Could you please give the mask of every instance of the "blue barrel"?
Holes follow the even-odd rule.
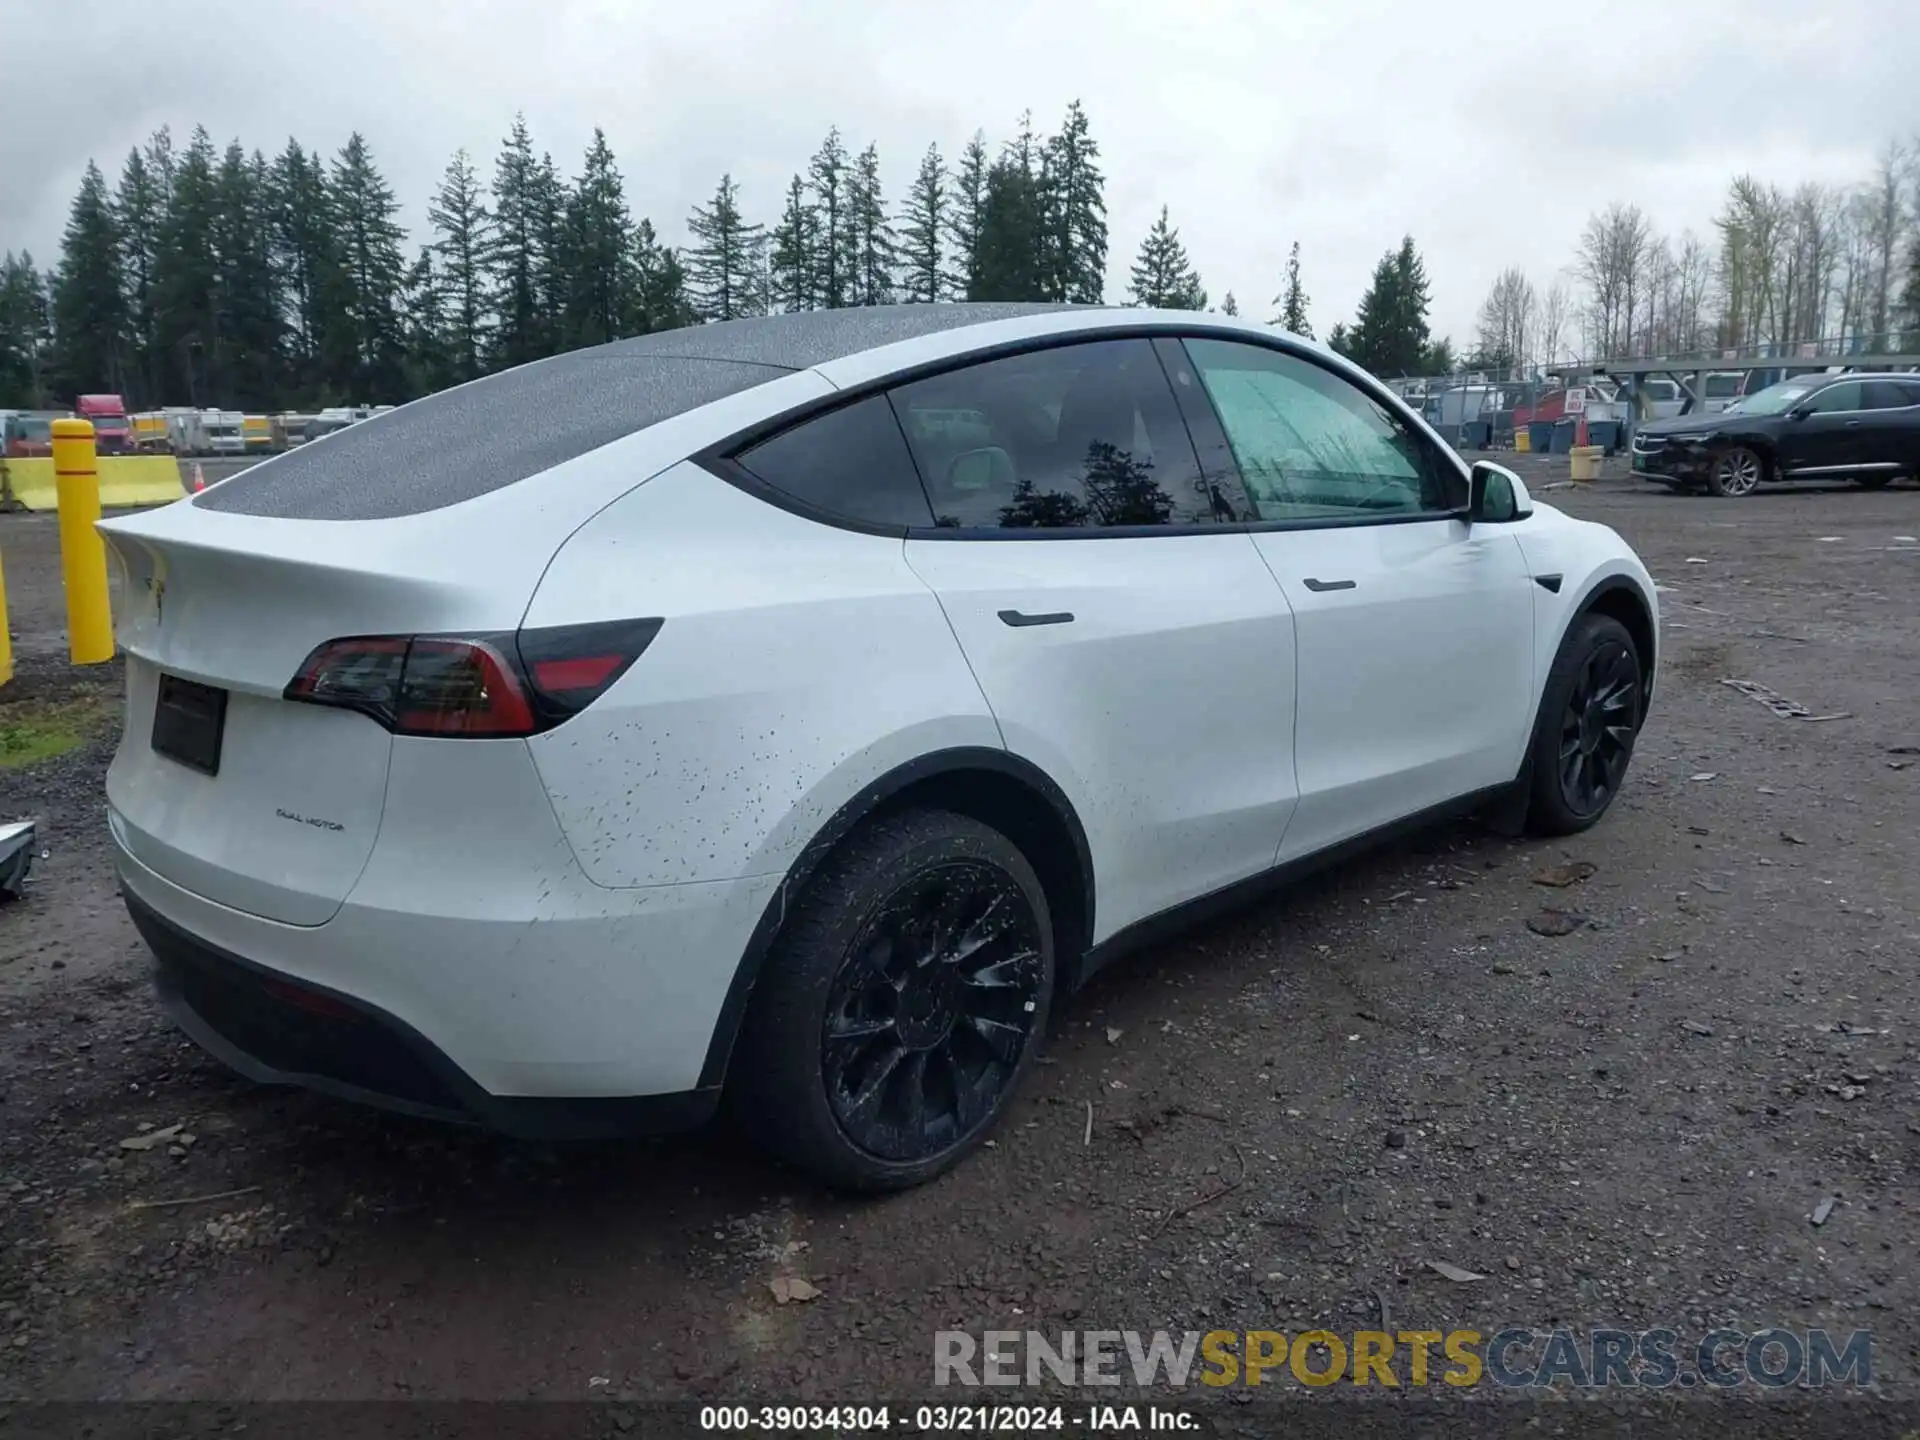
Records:
[[[1563,418],[1553,425],[1551,439],[1551,453],[1558,455],[1567,454],[1572,450],[1577,426],[1572,418]]]
[[[1534,453],[1547,453],[1551,452],[1554,429],[1554,422],[1534,420],[1529,423],[1528,428],[1530,450]]]
[[[1589,439],[1591,445],[1601,447],[1609,454],[1614,453],[1620,446],[1622,428],[1619,421],[1593,421],[1589,425]]]

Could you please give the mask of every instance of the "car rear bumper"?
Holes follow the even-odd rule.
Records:
[[[621,892],[586,886],[569,913],[550,892],[547,910],[503,917],[395,912],[380,896],[355,894],[325,926],[293,926],[240,912],[184,890],[117,846],[120,881],[127,908],[154,955],[161,1003],[191,1037],[230,1066],[261,1082],[293,1084],[388,1108],[530,1136],[599,1135],[684,1128],[712,1111],[719,1079],[708,1053],[743,951],[777,878]]]
[[[438,1047],[400,1020],[354,998],[282,976],[197,940],[129,893],[125,897],[131,917],[154,955],[154,980],[161,1006],[190,1038],[230,1068],[259,1083],[297,1086],[379,1108],[536,1139],[587,1138],[676,1131],[695,1127],[710,1117],[718,1103],[717,1087],[638,1097],[567,1098],[499,1096],[486,1092]]]

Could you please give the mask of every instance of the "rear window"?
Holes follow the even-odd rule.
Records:
[[[590,350],[544,360],[449,390],[341,429],[320,446],[292,449],[193,498],[191,502],[213,510],[275,518],[330,520],[384,519],[424,513],[479,497],[549,469],[673,416],[777,378],[787,371],[766,365]]]
[[[832,516],[902,530],[933,525],[935,519],[891,406],[884,395],[875,395],[801,424],[741,453],[736,462],[760,480],[803,504]]]

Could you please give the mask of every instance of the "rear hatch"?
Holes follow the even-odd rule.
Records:
[[[125,574],[116,635],[127,656],[129,712],[107,783],[114,828],[132,858],[174,884],[231,908],[301,926],[331,919],[366,867],[380,830],[390,763],[400,763],[391,728],[419,734],[405,707],[421,694],[437,719],[473,713],[513,687],[483,670],[501,657],[457,642],[515,635],[544,568],[568,535],[603,506],[684,453],[663,421],[786,374],[775,367],[648,356],[619,344],[553,358],[486,378],[361,421],[325,440],[272,457],[182,502],[100,525]],[[613,675],[608,655],[543,650],[557,691],[539,698],[560,708]],[[523,746],[507,725],[446,743]],[[305,666],[326,645],[325,687]],[[314,690],[305,701],[284,698],[297,675]],[[759,418],[759,402],[742,401],[746,418]],[[791,377],[810,393],[825,383]]]
[[[517,556],[476,554],[462,545],[458,527],[441,527],[435,545],[419,534],[376,538],[370,531],[418,532],[407,520],[348,526],[203,515],[182,504],[103,526],[124,576],[117,636],[126,653],[128,705],[122,740],[106,779],[112,826],[133,859],[175,885],[234,909],[295,925],[316,926],[332,918],[364,869],[379,832],[394,738],[367,714],[282,698],[315,647],[344,636],[510,631],[517,625],[548,550],[529,545]],[[465,553],[485,586],[455,577],[449,556]],[[165,523],[172,511],[188,523]]]

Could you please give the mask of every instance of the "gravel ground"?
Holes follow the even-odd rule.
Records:
[[[26,898],[0,911],[0,1399],[744,1398],[833,1401],[925,1391],[936,1329],[1477,1328],[1871,1329],[1875,1379],[1897,1394],[1920,1374],[1920,1051],[1920,895],[1912,858],[1920,828],[1920,491],[1767,491],[1740,503],[1671,496],[1618,478],[1542,497],[1621,529],[1666,588],[1666,673],[1626,791],[1597,830],[1563,844],[1514,843],[1465,826],[1430,832],[1118,967],[1084,993],[995,1145],[925,1189],[875,1203],[836,1199],[781,1173],[723,1132],[662,1142],[561,1149],[527,1146],[247,1084],[196,1051],[158,1016],[109,874],[100,791],[109,742],[0,774],[0,818],[38,817],[45,851]],[[0,716],[67,686],[43,519],[0,516],[23,678],[0,695]],[[1830,721],[1783,718],[1719,681],[1755,679]],[[776,1304],[773,1280],[806,1278],[818,1299]],[[133,1150],[122,1142],[178,1126],[168,1141]],[[1521,457],[1538,484],[1555,462]],[[1432,1260],[1482,1276],[1450,1281]]]

